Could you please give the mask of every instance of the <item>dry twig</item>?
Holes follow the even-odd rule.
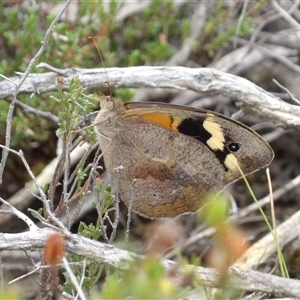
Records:
[[[230,268],[229,272],[230,278],[230,286],[236,289],[247,291],[265,292],[277,296],[287,296],[300,298],[300,281],[296,280],[283,278],[276,276],[255,271],[243,271],[236,268]],[[78,235],[72,235],[65,239],[65,248],[70,253],[78,255],[111,265],[117,268],[123,269],[129,266],[129,263],[134,259],[143,257],[130,252],[119,249],[113,246],[94,241]],[[43,248],[48,236],[52,231],[48,229],[40,229],[33,231],[25,232],[17,234],[0,234],[0,250],[24,249],[27,250],[37,250]],[[176,276],[183,276],[188,272],[192,272],[202,285],[210,287],[218,287],[219,283],[219,275],[215,270],[207,268],[197,267],[191,265],[187,266],[182,271],[175,262],[168,260],[163,260],[162,263],[167,270],[174,270],[175,265],[179,268]]]

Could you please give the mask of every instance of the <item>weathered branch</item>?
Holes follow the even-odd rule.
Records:
[[[236,103],[244,112],[256,115],[278,124],[286,128],[300,129],[300,107],[286,103],[246,79],[210,68],[161,67],[131,67],[127,68],[89,69],[55,69],[55,72],[40,74],[30,74],[20,89],[20,93],[44,93],[56,90],[56,81],[58,76],[65,76],[65,81],[64,88],[67,89],[71,80],[74,76],[78,76],[83,86],[90,88],[107,88],[107,80],[112,88],[140,88],[144,87],[153,88],[164,88],[192,90],[194,91],[209,94],[222,94],[233,99]],[[0,98],[6,98],[12,95],[15,85],[6,80],[0,83]],[[20,77],[14,77],[10,79],[18,84]],[[40,66],[48,66],[45,64],[40,64]]]
[[[300,297],[300,281],[296,280],[283,278],[276,276],[255,271],[242,271],[232,267],[229,271],[230,278],[230,285],[235,288],[247,291],[251,291],[264,292],[278,296]],[[133,253],[112,246],[88,239],[79,235],[71,235],[70,238],[66,238],[65,243],[65,247],[68,253],[79,255],[123,269],[127,267],[129,262],[136,258],[143,257]],[[24,250],[42,250],[49,234],[54,231],[45,228],[17,234],[8,234],[4,233],[0,234],[0,251],[5,250],[23,249]],[[183,272],[178,268],[178,276],[182,276],[184,272],[189,271],[193,272],[202,285],[213,287],[217,287],[219,283],[219,277],[216,270],[188,265]],[[166,269],[174,269],[175,263],[169,260],[161,261]]]

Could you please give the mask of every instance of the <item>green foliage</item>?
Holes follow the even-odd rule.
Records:
[[[206,201],[206,205],[204,205],[202,209],[199,212],[200,215],[202,220],[209,226],[217,226],[224,223],[228,217],[229,215],[230,204],[228,200],[223,196],[221,195],[216,198],[212,196],[211,197],[207,197]]]
[[[91,109],[95,108],[96,104],[96,100],[91,98],[84,95],[84,90],[82,86],[80,86],[80,81],[77,79],[72,79],[70,85],[70,92],[63,92],[60,83],[58,86],[59,98],[52,96],[51,98],[58,103],[59,129],[55,132],[64,140],[68,140],[73,133],[73,131],[76,126],[87,114]],[[88,128],[85,132],[91,139],[92,136],[94,140],[96,140],[96,136],[92,128]]]
[[[100,212],[102,212],[101,216],[115,209],[113,208],[115,207],[111,207],[113,203],[114,199],[114,197],[115,196],[111,195],[111,187],[109,184],[105,189],[103,195],[103,199],[101,202],[99,209]],[[100,198],[100,194],[102,194],[104,181],[102,180],[100,180],[98,184],[96,186],[96,192],[99,198]],[[98,205],[94,202],[92,205],[96,208],[97,206]]]
[[[115,97],[122,100],[123,102],[127,102],[131,100],[133,98],[134,94],[133,90],[131,89],[117,89],[115,92]]]
[[[233,12],[225,8],[225,4],[224,1],[219,1],[218,6],[214,14],[209,17],[205,25],[204,30],[208,40],[207,44],[204,47],[210,57],[214,57],[215,53],[219,50],[229,47],[230,39],[235,36],[244,37],[250,35],[253,31],[254,24],[252,18],[245,15],[241,21],[240,25],[239,23],[240,20],[235,16],[234,17]]]
[[[117,272],[107,277],[107,279],[102,289],[101,294],[98,298],[105,299],[125,299],[129,298],[134,299],[175,299],[184,298],[184,296],[173,277],[167,275],[164,268],[158,260],[150,257],[143,260],[135,260],[126,270]]]
[[[255,11],[259,11],[266,7],[266,3],[267,5],[269,1],[267,0],[259,0],[258,2],[257,0],[257,4],[256,2],[254,6]]]
[[[75,255],[73,255],[68,258],[68,260],[71,268],[76,277],[77,281],[80,283],[84,275],[84,278],[81,286],[84,293],[89,296],[91,290],[99,280],[99,279],[103,272],[104,265],[98,262],[91,260],[87,260],[83,257]],[[62,291],[66,292],[71,295],[75,293],[76,290],[67,272],[64,272],[64,276],[66,280],[65,284],[62,288]]]
[[[48,140],[50,132],[44,128],[48,128],[50,125],[48,121],[42,118],[38,118],[31,114],[24,114],[22,110],[16,108],[16,113],[13,119],[12,128],[14,135],[17,139],[12,138],[11,147],[17,147],[27,148],[31,142],[38,142]],[[22,98],[24,97],[19,97]],[[6,114],[5,117],[6,119]]]
[[[98,240],[99,236],[100,238],[102,234],[100,227],[100,225],[99,220],[96,225],[93,224],[87,225],[83,222],[80,222],[78,229],[78,233],[81,234],[81,235],[94,240]]]
[[[80,222],[78,229],[78,233],[90,239],[97,240],[102,236],[102,231],[100,219],[101,218],[106,214],[111,211],[114,210],[114,207],[111,207],[114,199],[114,197],[111,193],[111,187],[107,186],[103,194],[103,201],[101,201],[100,207],[98,212],[101,214],[97,219],[96,225],[92,224],[87,225],[86,223]],[[102,193],[104,181],[101,180],[97,185],[96,190],[98,194]],[[91,205],[96,208],[96,202]],[[106,230],[106,226],[104,226],[103,230]]]
[[[24,297],[21,297],[21,293],[15,290],[15,288],[11,288],[6,291],[6,290],[0,292],[0,300],[20,300]]]

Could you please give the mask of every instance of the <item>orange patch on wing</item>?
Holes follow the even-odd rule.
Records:
[[[155,112],[157,113],[147,113],[139,115],[139,117],[143,118],[143,119],[153,123],[174,131],[179,131],[177,130],[179,123],[180,125],[181,121],[179,118],[176,118],[171,115],[167,113],[159,113]]]

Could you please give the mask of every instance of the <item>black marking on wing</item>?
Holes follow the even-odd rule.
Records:
[[[213,152],[224,167],[224,169],[227,173],[228,170],[227,165],[226,167],[225,162],[227,155],[231,153],[227,148],[225,144],[224,150],[219,149],[215,150],[211,149],[208,145],[207,142],[212,136],[212,134],[205,129],[203,125],[203,124],[205,120],[192,118],[186,118],[179,124],[177,129],[180,133],[185,134],[192,137],[205,144],[209,150]]]

